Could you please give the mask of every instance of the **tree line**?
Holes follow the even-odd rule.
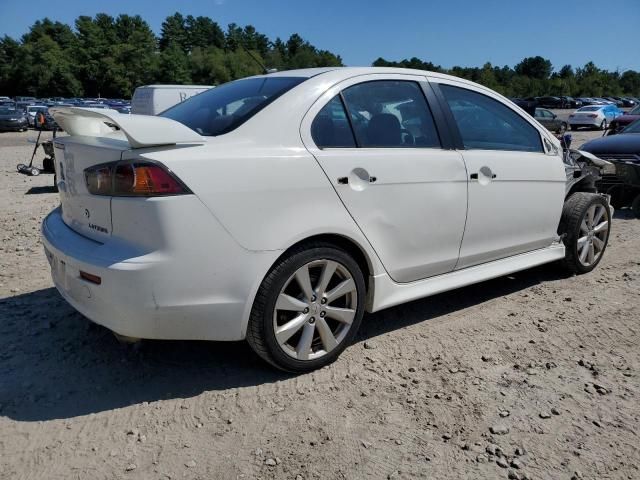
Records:
[[[243,27],[231,23],[225,30],[209,17],[175,14],[163,21],[160,37],[156,36],[146,21],[139,16],[98,14],[94,17],[81,16],[76,19],[73,30],[69,25],[47,19],[36,21],[19,41],[5,35],[0,41],[0,96],[26,95],[40,97],[96,97],[129,98],[138,85],[158,83],[179,84],[218,84],[242,77],[263,73],[260,63],[280,70],[308,67],[339,66],[343,64],[340,56],[317,48],[294,32],[286,41],[277,38],[273,41],[250,25]]]
[[[540,56],[525,58],[513,68],[506,65],[501,67],[486,63],[481,67],[465,67],[455,66],[449,69],[415,58],[398,61],[388,61],[380,57],[373,62],[373,66],[389,66],[429,70],[458,76],[484,85],[508,97],[555,96],[590,97],[615,96],[640,96],[640,72],[632,70],[610,72],[599,68],[592,62],[588,62],[582,67],[575,68],[570,65],[565,65],[555,72],[551,61]]]
[[[232,23],[225,29],[209,17],[176,14],[166,17],[158,37],[140,16],[120,15],[116,17],[101,13],[94,17],[80,16],[74,21],[74,27],[46,18],[35,22],[18,41],[6,35],[0,39],[0,95],[27,95],[39,97],[130,97],[136,86],[157,83],[196,84],[219,84],[235,79],[262,73],[262,65],[280,70],[343,65],[340,55],[315,47],[295,32],[286,41],[279,38],[272,40],[249,24],[243,27]],[[591,62],[577,69],[567,64],[555,72],[550,61],[538,56],[524,59],[514,67],[506,66],[500,67],[487,63],[482,67],[455,67],[447,69],[416,57],[395,62],[379,58],[373,62],[373,66],[394,66],[444,72],[477,82],[509,96],[567,95],[571,96],[640,95],[640,73],[635,71],[611,72],[599,68]]]

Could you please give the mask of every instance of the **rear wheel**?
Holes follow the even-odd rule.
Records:
[[[358,329],[364,312],[365,286],[363,274],[356,261],[345,252],[331,244],[317,243],[293,250],[289,255],[278,262],[264,279],[255,299],[247,331],[247,341],[260,357],[280,369],[295,372],[302,372],[316,369],[333,362],[353,339]]]
[[[566,201],[563,210],[559,230],[566,248],[566,255],[563,263],[566,269],[573,273],[580,274],[590,272],[597,266],[603,255],[607,245],[610,231],[611,221],[610,209],[604,197],[600,195],[582,192],[576,192]]]

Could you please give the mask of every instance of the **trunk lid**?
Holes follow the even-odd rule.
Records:
[[[111,196],[91,195],[87,188],[84,171],[88,167],[121,160],[124,151],[154,147],[165,147],[178,144],[185,145],[195,145],[205,143],[202,136],[182,124],[171,119],[153,116],[121,114],[113,110],[70,107],[55,107],[50,110],[57,123],[69,136],[57,138],[54,142],[55,164],[64,222],[75,231],[91,239],[101,242],[106,241],[112,235],[112,225]]]
[[[121,160],[122,152],[129,149],[129,145],[126,140],[113,138],[72,136],[73,137],[58,137],[54,142],[55,160],[55,166],[64,222],[75,231],[87,237],[100,242],[107,240],[111,234],[111,197],[91,195],[88,191],[84,175],[84,169],[99,164]]]

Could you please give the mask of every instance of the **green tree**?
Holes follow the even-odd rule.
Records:
[[[159,45],[161,50],[168,48],[173,43],[185,51],[188,51],[189,40],[189,36],[185,19],[181,13],[177,12],[171,16],[167,17],[161,26],[161,33],[159,41]]]
[[[537,79],[544,80],[550,77],[552,70],[552,65],[550,61],[540,56],[533,57],[528,57],[523,59],[520,63],[515,66],[515,72],[518,74]]]
[[[191,67],[188,56],[177,44],[173,43],[160,53],[157,74],[154,81],[169,84],[189,84],[192,82],[191,71]]]

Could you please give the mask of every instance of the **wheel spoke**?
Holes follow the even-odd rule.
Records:
[[[587,225],[586,220],[586,216],[582,221],[580,227],[580,229],[581,233],[586,234],[589,232],[589,228]]]
[[[356,290],[355,282],[350,277],[339,284],[330,291],[325,294],[325,296],[327,299],[327,303],[330,303],[336,299]]]
[[[594,223],[594,219],[595,205],[592,205],[592,206],[588,208],[586,218],[588,227],[593,227]]]
[[[596,233],[600,233],[607,230],[609,222],[606,220],[597,225],[594,229],[595,234]]]
[[[355,314],[355,310],[346,308],[326,307],[325,311],[327,316],[340,322],[350,325],[353,321]]]
[[[580,254],[579,259],[581,263],[585,263],[589,249],[589,243],[587,240],[583,246],[580,252]]]
[[[283,325],[277,328],[275,335],[277,340],[280,344],[284,344],[297,332],[305,325],[306,319],[306,315],[301,314]]]
[[[313,295],[313,291],[309,274],[308,264],[303,266],[295,272],[295,277],[307,300],[310,301]]]
[[[282,292],[278,297],[276,304],[276,310],[285,310],[290,311],[301,312],[308,307],[306,303],[291,296]]]
[[[316,294],[319,298],[324,294],[327,287],[337,268],[337,263],[333,261],[327,261],[324,265],[320,279],[316,288]]]
[[[588,241],[588,237],[586,236],[582,236],[584,237],[580,237],[577,242],[578,249],[581,250],[585,243],[586,242]]]
[[[593,237],[592,242],[593,240],[594,246],[595,246],[598,253],[603,249],[605,244],[604,241],[597,237]]]
[[[593,225],[598,225],[598,224],[602,218],[605,213],[605,208],[602,206],[598,206],[595,213],[593,221]]]
[[[323,318],[318,318],[316,323],[316,327],[320,336],[323,345],[326,352],[329,352],[335,348],[338,344],[338,343],[330,328],[326,322]]]
[[[311,353],[311,347],[315,331],[315,324],[306,323],[303,330],[299,341],[296,348],[296,354],[298,359],[303,360],[308,360]]]
[[[588,264],[592,264],[594,260],[595,256],[595,251],[593,242],[590,242],[588,252],[587,258]]]

